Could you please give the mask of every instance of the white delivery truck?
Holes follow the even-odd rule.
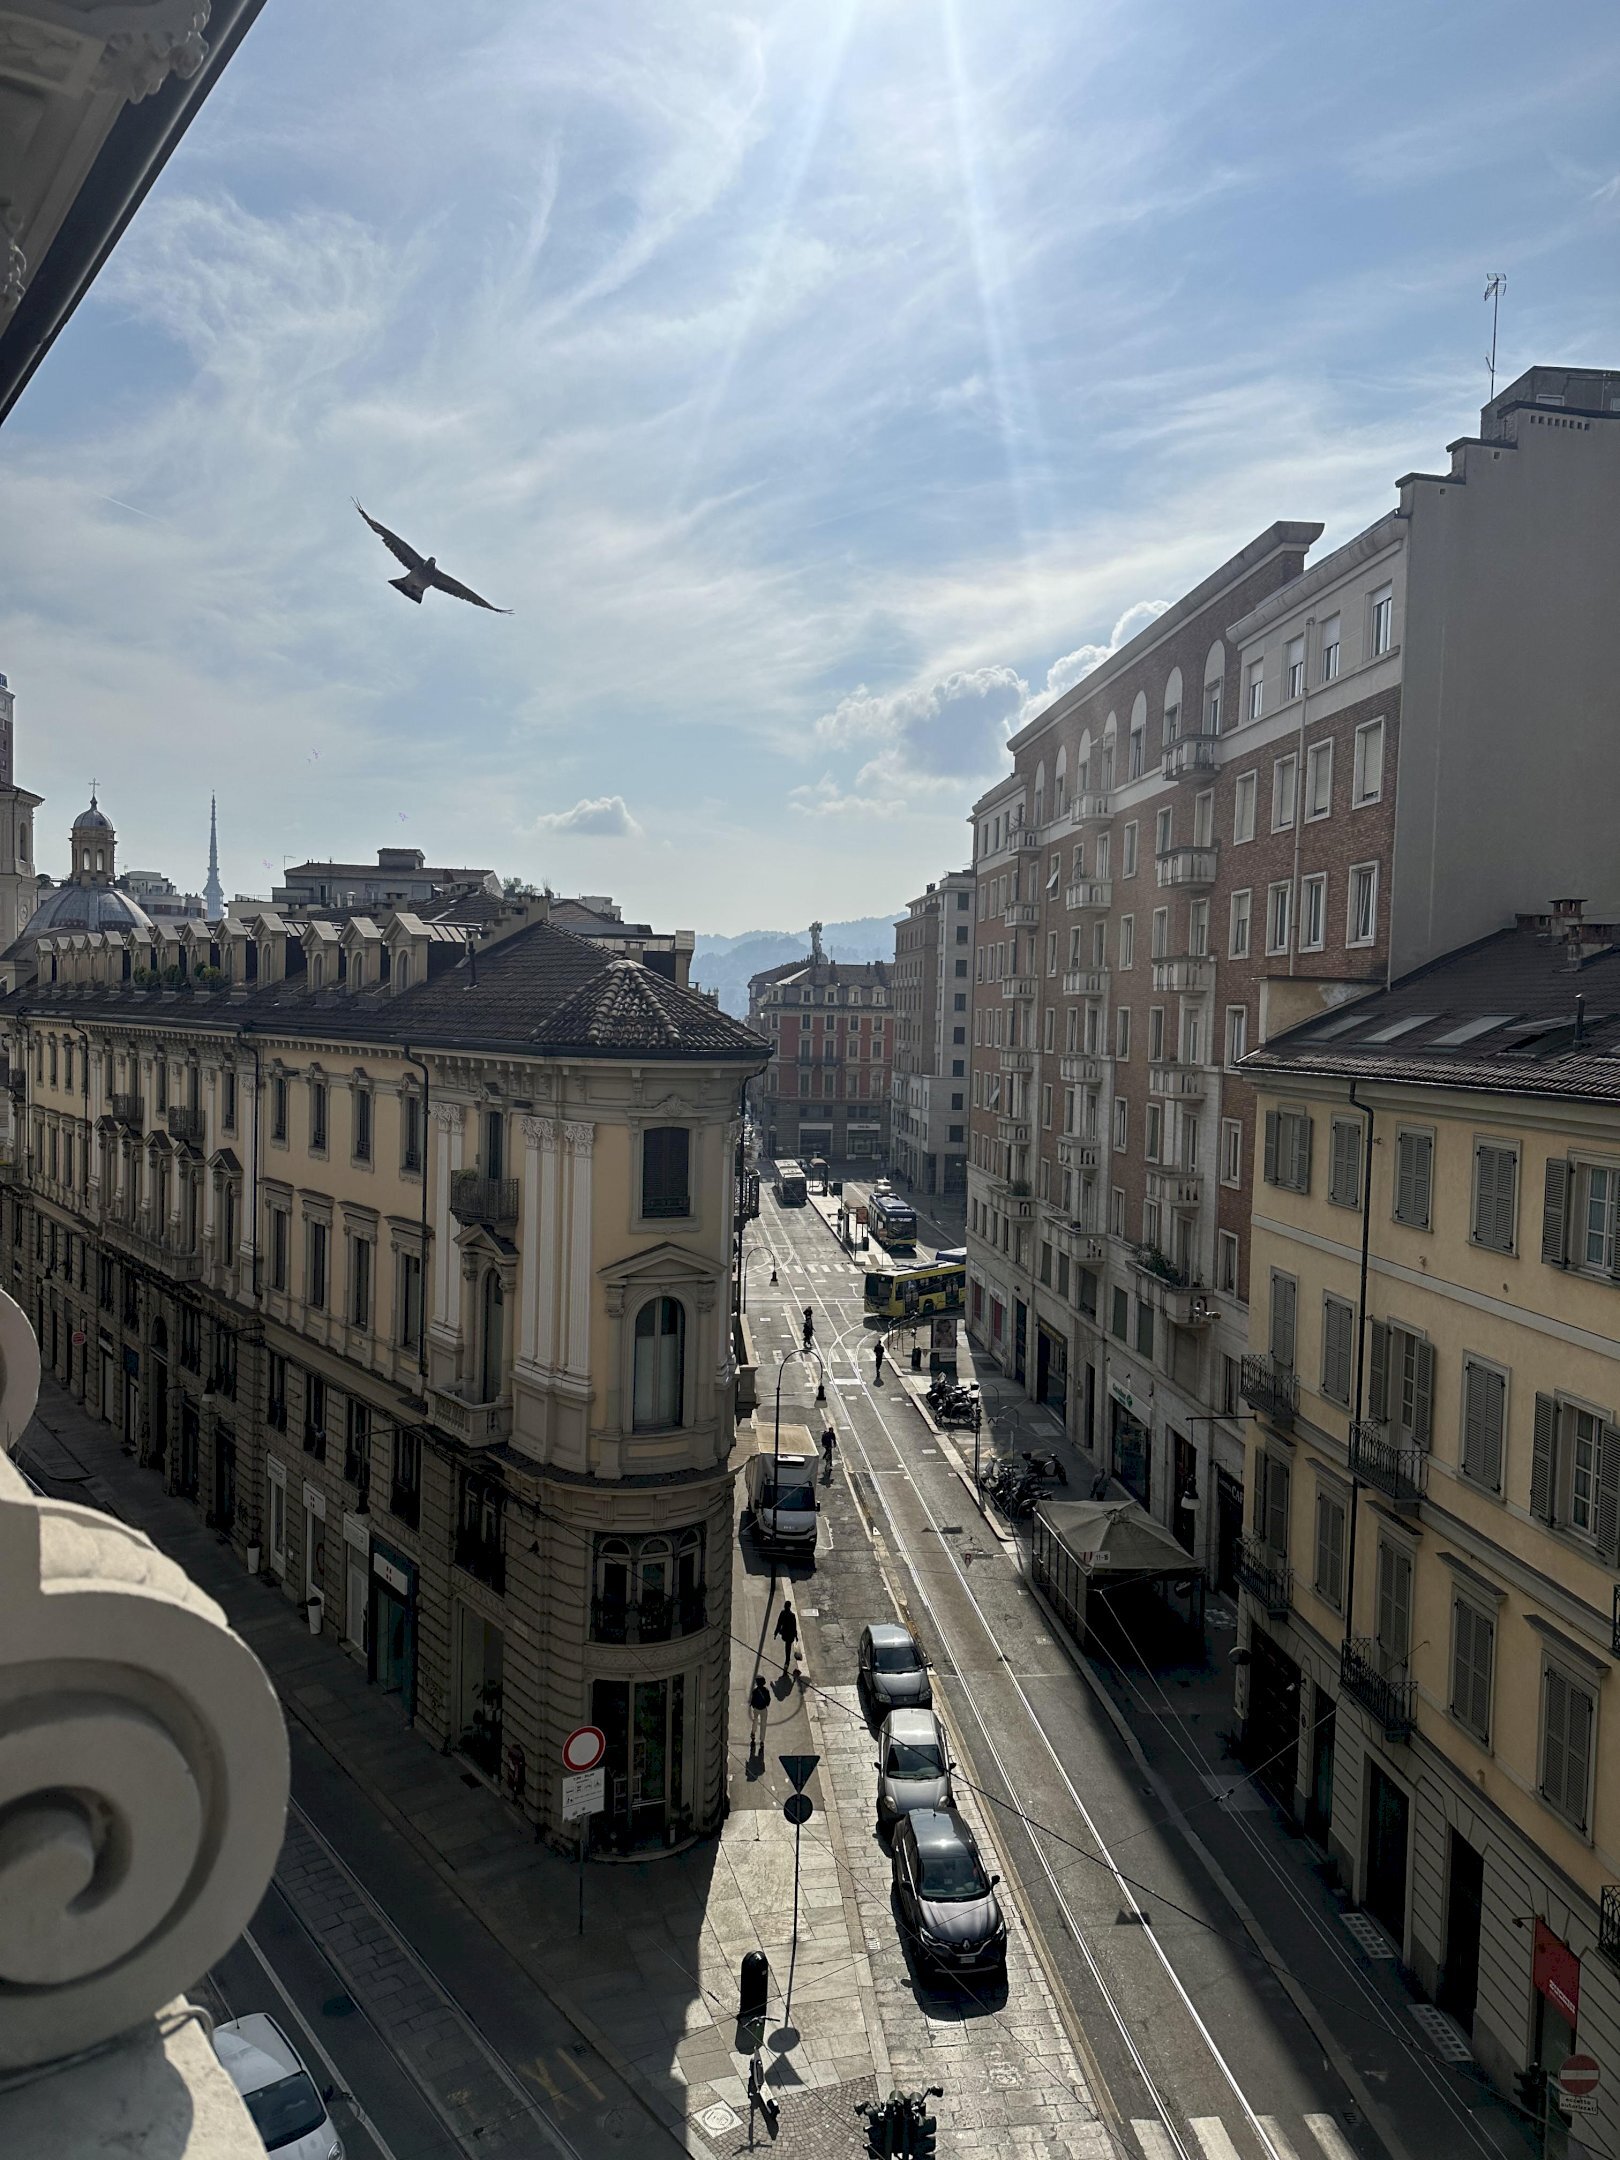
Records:
[[[787,1557],[812,1560],[815,1552],[819,1507],[815,1493],[815,1458],[807,1454],[763,1450],[748,1460],[746,1471],[747,1517],[758,1545]]]

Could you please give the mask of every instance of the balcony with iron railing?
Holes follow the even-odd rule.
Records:
[[[1208,1092],[1211,1076],[1205,1067],[1161,1059],[1150,1064],[1148,1074],[1149,1091],[1153,1096],[1188,1102],[1202,1101]]]
[[[1007,905],[1003,915],[1004,926],[1013,929],[1039,927],[1040,909],[1038,904],[1033,902],[1017,902]]]
[[[144,1129],[144,1099],[137,1093],[116,1090],[110,1097],[110,1113],[115,1121],[138,1132]]]
[[[103,1215],[101,1229],[105,1241],[121,1252],[144,1263],[158,1273],[177,1283],[197,1280],[202,1273],[203,1257],[200,1248],[187,1249],[164,1236],[154,1236],[142,1225],[121,1220],[110,1211]]]
[[[171,1104],[166,1113],[166,1125],[170,1137],[194,1145],[201,1145],[204,1137],[204,1123],[202,1110],[181,1104]]]
[[[1601,1885],[1598,1942],[1599,1951],[1613,1964],[1620,1965],[1620,1882]]]
[[[1076,795],[1070,814],[1072,824],[1077,825],[1105,821],[1112,816],[1111,797],[1104,791],[1083,791]]]
[[[1163,769],[1166,778],[1177,779],[1183,777],[1212,774],[1218,769],[1221,737],[1208,734],[1191,734],[1174,739],[1164,750]]]
[[[475,1171],[459,1171],[452,1175],[450,1210],[455,1219],[465,1225],[492,1226],[516,1222],[519,1206],[519,1181],[515,1178],[482,1176]]]
[[[1155,958],[1153,962],[1153,988],[1155,992],[1191,995],[1207,992],[1213,986],[1215,965],[1213,958],[1207,955],[1180,955]]]
[[[1428,1451],[1414,1445],[1402,1446],[1391,1440],[1386,1426],[1379,1420],[1352,1421],[1349,1428],[1349,1465],[1354,1478],[1384,1494],[1400,1509],[1416,1509],[1426,1493],[1429,1461]]]
[[[1107,993],[1109,982],[1109,970],[1105,967],[1069,969],[1062,978],[1064,995],[1075,996],[1102,996]]]
[[[504,1553],[499,1532],[491,1536],[474,1526],[463,1524],[455,1530],[454,1559],[456,1565],[498,1593],[504,1593],[505,1583]]]
[[[1240,1392],[1251,1407],[1266,1414],[1278,1425],[1291,1428],[1298,1408],[1299,1384],[1297,1372],[1290,1366],[1262,1354],[1247,1353],[1242,1356],[1240,1371]]]
[[[1341,1687],[1370,1711],[1388,1741],[1408,1740],[1415,1728],[1416,1682],[1408,1676],[1404,1662],[1390,1660],[1372,1637],[1346,1638],[1341,1647]]]
[[[707,1625],[706,1599],[702,1590],[663,1597],[645,1595],[637,1602],[594,1597],[591,1610],[591,1636],[596,1642],[632,1644],[670,1641],[699,1632]]]
[[[1103,1078],[1103,1065],[1100,1056],[1089,1053],[1067,1053],[1060,1058],[1060,1077],[1065,1084],[1099,1085]]]
[[[1065,905],[1072,911],[1106,911],[1112,906],[1112,879],[1082,879],[1071,883],[1065,890]]]
[[[1008,1000],[1031,1000],[1037,995],[1037,983],[1034,977],[1010,975],[1001,979],[1001,995]]]
[[[1174,847],[1156,857],[1156,877],[1158,886],[1162,888],[1191,891],[1207,890],[1215,884],[1218,872],[1218,850],[1213,844]]]
[[[1292,1571],[1287,1562],[1259,1537],[1245,1534],[1238,1537],[1236,1573],[1240,1584],[1270,1618],[1285,1617],[1291,1609],[1292,1591]]]

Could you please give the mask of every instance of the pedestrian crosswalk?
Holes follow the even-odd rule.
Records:
[[[1159,2118],[1136,2118],[1130,2123],[1142,2160],[1250,2160],[1251,2154],[1267,2160],[1359,2160],[1355,2150],[1331,2114],[1312,2112],[1286,2124],[1276,2115],[1258,2115],[1235,2131],[1219,2116],[1198,2116],[1172,2128]]]

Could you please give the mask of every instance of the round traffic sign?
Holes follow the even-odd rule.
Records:
[[[563,1743],[562,1758],[564,1769],[572,1774],[582,1774],[595,1769],[602,1761],[606,1748],[606,1737],[601,1729],[593,1725],[583,1725],[570,1733]]]
[[[797,1826],[809,1821],[814,1811],[813,1804],[807,1795],[800,1793],[794,1793],[784,1802],[783,1813],[788,1821]]]
[[[1595,2091],[1600,2081],[1600,2064],[1591,2054],[1577,2053],[1566,2058],[1557,2072],[1557,2082],[1562,2093],[1576,2097],[1585,2096]]]

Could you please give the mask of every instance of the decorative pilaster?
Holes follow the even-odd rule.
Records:
[[[589,1326],[591,1295],[593,1125],[568,1123],[563,1126],[563,1136],[570,1152],[570,1244],[567,1277],[568,1322],[566,1367],[571,1376],[589,1381]]]
[[[541,1325],[541,1307],[550,1277],[549,1256],[541,1236],[540,1221],[542,1179],[555,1177],[555,1123],[550,1119],[526,1117],[521,1126],[525,1146],[519,1239],[518,1337],[517,1350],[519,1362],[531,1366],[536,1362]],[[549,1166],[542,1165],[543,1151],[554,1158]]]
[[[433,1213],[434,1247],[434,1324],[443,1330],[456,1331],[459,1314],[460,1293],[453,1272],[455,1252],[450,1211],[452,1174],[461,1168],[465,1118],[462,1104],[452,1102],[433,1105],[433,1121],[440,1138],[434,1150],[435,1194]]]
[[[553,1369],[556,1359],[556,1288],[558,1240],[558,1200],[559,1178],[557,1126],[552,1119],[529,1120],[525,1128],[537,1130],[543,1160],[540,1167],[541,1194],[540,1227],[535,1273],[537,1321],[535,1360],[542,1369]]]

